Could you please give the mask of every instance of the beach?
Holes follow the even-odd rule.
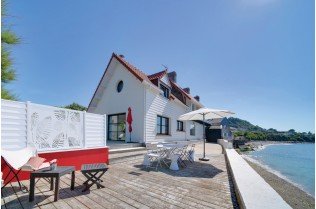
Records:
[[[282,178],[281,178],[275,174],[269,171],[265,168],[258,164],[245,159],[252,168],[270,185],[273,189],[277,191],[280,195],[292,208],[297,209],[308,209],[315,208],[315,198],[310,195],[296,186]]]
[[[271,145],[288,144],[294,144],[294,142],[288,141],[250,141],[245,144],[245,145],[250,146],[255,150],[258,150],[263,149],[267,146]]]

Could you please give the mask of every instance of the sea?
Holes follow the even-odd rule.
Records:
[[[314,197],[315,197],[315,144],[275,144],[271,145],[265,145],[262,149],[248,153],[249,158],[250,157],[265,167],[266,167],[280,177],[290,182],[299,187],[306,192]]]

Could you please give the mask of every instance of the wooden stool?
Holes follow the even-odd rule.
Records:
[[[83,190],[83,192],[87,191],[92,185],[96,184],[98,189],[101,188],[106,188],[99,182],[102,182],[101,178],[105,173],[108,169],[108,167],[106,164],[102,163],[98,163],[96,164],[83,164],[81,168],[81,170],[82,174],[88,179],[82,184],[86,186],[85,187]],[[91,183],[88,182],[92,181],[91,182]]]

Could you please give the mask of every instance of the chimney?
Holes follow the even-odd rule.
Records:
[[[194,98],[198,101],[200,101],[200,98],[197,94]]]
[[[187,93],[190,94],[190,88],[188,87],[182,89]]]
[[[124,58],[126,57],[122,54],[120,54],[119,57]]]
[[[177,79],[177,73],[175,71],[171,71],[173,72],[168,73],[168,78],[172,81],[176,83]]]

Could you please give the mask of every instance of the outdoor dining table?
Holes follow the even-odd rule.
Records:
[[[176,154],[174,154],[174,151],[177,149],[182,148],[187,145],[183,144],[158,144],[157,147],[160,148],[165,149],[166,151],[167,156],[171,159],[171,163],[169,169],[172,170],[176,171],[179,170],[178,161],[179,156]]]

